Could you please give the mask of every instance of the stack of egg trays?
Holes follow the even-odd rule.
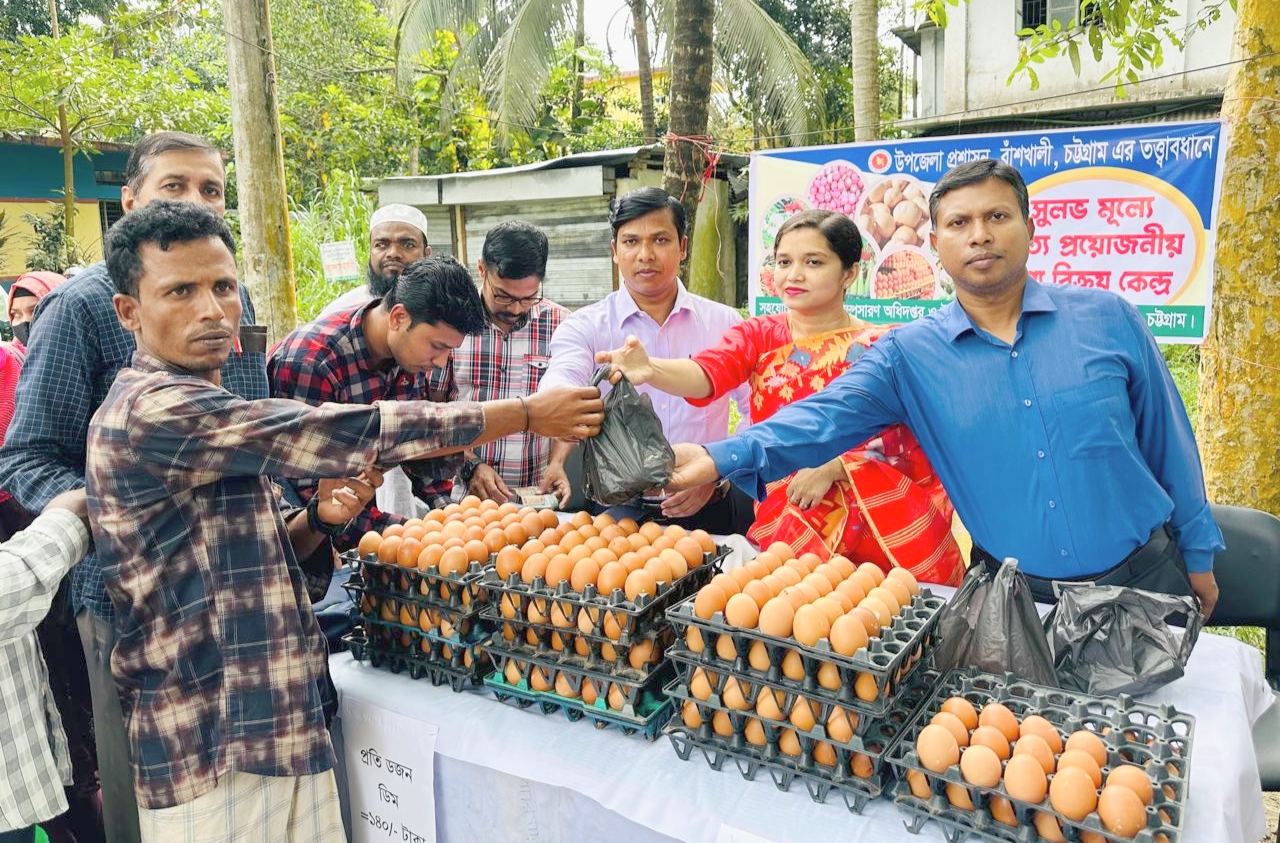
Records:
[[[673,583],[659,584],[656,595],[641,594],[632,602],[619,588],[609,595],[600,594],[593,584],[588,584],[581,593],[573,591],[566,581],[551,586],[538,576],[531,585],[524,583],[517,571],[503,581],[493,569],[486,570],[480,582],[488,594],[488,601],[500,607],[505,599],[511,617],[495,617],[498,621],[511,624],[522,636],[527,628],[540,626],[527,621],[530,602],[543,600],[538,607],[549,620],[558,607],[560,614],[572,622],[569,626],[546,625],[548,629],[576,632],[595,642],[617,645],[625,635],[630,640],[637,640],[660,626],[665,626],[664,613],[671,605],[692,595],[720,570],[720,564],[729,551],[720,546],[715,553],[706,553],[702,564],[694,568]],[[607,616],[619,626],[619,636],[606,636],[604,627]],[[579,614],[585,610],[591,622],[588,630],[578,626]]]
[[[436,686],[448,684],[455,693],[480,684],[491,669],[488,656],[480,646],[487,638],[487,632],[473,630],[467,634],[447,638],[398,623],[364,617],[362,626],[342,637],[356,660],[369,662],[372,667],[386,669],[394,673],[406,673],[415,680],[427,678]]]
[[[825,637],[812,647],[803,645],[791,638],[781,638],[727,624],[721,611],[709,619],[700,619],[694,612],[694,597],[667,609],[667,617],[683,640],[691,628],[697,629],[705,645],[700,653],[688,652],[697,663],[713,671],[730,673],[750,682],[766,681],[775,687],[798,690],[813,698],[828,699],[846,707],[874,716],[882,715],[894,705],[898,689],[915,666],[932,647],[934,631],[946,600],[922,589],[887,628],[851,657],[833,652]],[[857,675],[866,673],[875,677],[878,693],[874,700],[862,700],[854,692]],[[793,650],[800,655],[805,675],[801,681],[789,678],[781,670],[783,658]],[[748,653],[755,643],[762,643],[768,654],[770,667],[763,672],[749,665]],[[828,689],[818,683],[818,672],[823,665],[833,665],[839,673],[839,689]],[[719,636],[730,636],[737,657],[731,662],[720,658],[716,653]]]
[[[537,649],[540,655],[563,659],[577,658],[585,661],[585,666],[607,671],[612,670],[616,664],[627,665],[631,649],[638,644],[651,640],[661,652],[665,652],[675,638],[671,627],[663,625],[636,635],[624,632],[616,640],[591,633],[584,633],[577,626],[566,627],[505,618],[501,616],[497,607],[488,604],[482,611],[482,616],[487,625],[498,630],[507,645],[522,642]],[[610,658],[606,648],[611,648],[616,658]]]
[[[587,719],[599,728],[615,726],[627,735],[639,734],[654,741],[671,715],[671,704],[661,692],[664,683],[672,678],[675,669],[669,661],[662,659],[645,671],[613,666],[607,671],[588,666],[584,658],[555,653],[519,644],[507,646],[497,634],[481,645],[493,661],[494,671],[482,681],[494,692],[497,699],[524,708],[536,705],[543,715],[561,710],[570,721]],[[566,697],[551,691],[536,691],[531,688],[527,674],[529,665],[542,666],[553,686],[561,674],[579,697]],[[580,689],[584,681],[591,681],[597,689],[597,700],[589,705],[580,698]],[[610,686],[618,688],[625,701],[621,709],[610,708],[606,700]],[[517,684],[511,684],[506,677],[507,665],[514,661],[520,669],[522,677]]]
[[[492,555],[487,563],[472,562],[465,573],[449,576],[443,575],[434,566],[422,572],[415,567],[405,567],[385,562],[373,555],[360,556],[357,551],[352,550],[341,554],[341,558],[358,572],[363,584],[383,591],[401,599],[415,599],[420,605],[424,602],[434,607],[467,613],[478,607],[485,599],[485,593],[480,584],[485,568],[492,568]]]
[[[1138,704],[1127,695],[1101,697],[1027,683],[1010,674],[999,676],[963,667],[948,673],[891,750],[887,758],[898,779],[889,791],[897,806],[912,817],[907,828],[917,833],[930,818],[942,824],[949,843],[959,843],[970,836],[1027,843],[1041,840],[1031,825],[1036,811],[1055,815],[1068,842],[1076,843],[1087,830],[1108,841],[1120,839],[1106,833],[1094,811],[1079,824],[1054,811],[1047,796],[1041,804],[1035,805],[1010,798],[1002,783],[995,788],[980,788],[965,783],[956,765],[944,773],[930,772],[920,764],[915,749],[916,738],[949,696],[964,696],[978,708],[995,700],[1007,706],[1021,720],[1026,714],[1040,714],[1052,722],[1064,738],[1076,730],[1087,729],[1097,733],[1107,747],[1108,765],[1103,768],[1104,781],[1111,768],[1123,762],[1146,766],[1153,777],[1153,803],[1147,809],[1148,825],[1131,839],[1139,843],[1179,843],[1184,819],[1195,719],[1167,705],[1156,707]],[[991,795],[1009,798],[1020,825],[1017,829],[995,821],[987,808]],[[947,782],[965,786],[977,810],[971,811],[952,807],[944,792]],[[913,769],[924,774],[934,794],[926,800],[913,795],[905,775]]]
[[[720,701],[718,686],[708,700],[698,700],[689,693],[687,673],[665,688],[676,709],[672,719],[664,731],[681,760],[689,760],[696,747],[714,770],[720,770],[731,758],[744,778],[752,781],[765,770],[779,789],[787,791],[796,779],[802,781],[812,800],[823,804],[832,790],[840,792],[849,810],[860,814],[870,800],[880,796],[893,778],[885,760],[921,704],[929,698],[939,674],[924,669],[914,672],[910,680],[901,688],[894,708],[881,718],[860,717],[853,738],[842,744],[829,739],[824,726],[834,703],[818,702],[814,728],[803,733],[787,721],[771,721],[750,711],[732,710]],[[795,729],[800,740],[801,754],[793,757],[779,750],[778,739],[783,729]],[[762,748],[747,741],[744,734],[747,721],[753,717],[763,722],[767,742]],[[833,768],[815,761],[813,750],[819,742],[832,743],[838,760]],[[684,725],[680,714],[685,701],[696,705],[703,722],[696,730]],[[733,731],[732,736],[721,736],[712,730],[711,719],[716,711],[727,712]],[[870,757],[872,774],[864,778],[851,773],[851,762],[856,753]],[[793,691],[787,699],[787,710],[798,696],[806,696]],[[749,700],[753,705],[759,686],[752,687]]]

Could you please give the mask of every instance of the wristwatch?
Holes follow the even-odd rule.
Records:
[[[477,468],[483,462],[478,456],[470,456],[465,458],[464,462],[459,472],[459,477],[462,482],[469,484]]]

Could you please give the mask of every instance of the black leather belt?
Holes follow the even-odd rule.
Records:
[[[1023,572],[1031,584],[1033,593],[1039,600],[1051,595],[1056,600],[1063,585],[1077,585],[1087,583],[1097,585],[1125,585],[1135,580],[1151,566],[1163,557],[1174,540],[1168,525],[1161,525],[1151,535],[1146,543],[1133,551],[1112,568],[1093,574],[1068,578],[1042,578]],[[981,564],[998,567],[1001,562],[975,543],[971,555],[971,564]]]

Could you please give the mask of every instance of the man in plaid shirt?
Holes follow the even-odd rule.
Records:
[[[107,233],[107,252],[118,317],[138,343],[131,366],[122,370],[90,425],[86,468],[89,512],[104,576],[121,632],[111,665],[127,718],[142,839],[159,843],[205,840],[344,841],[326,717],[326,647],[307,598],[295,555],[299,542],[281,514],[270,477],[341,477],[466,447],[528,427],[555,437],[595,435],[603,416],[598,389],[570,388],[532,398],[482,404],[397,401],[315,407],[285,399],[245,400],[221,388],[220,368],[233,349],[241,310],[231,236],[219,217],[190,203],[159,202],[123,218]],[[361,507],[334,491],[317,493],[307,511],[306,525],[327,525]]]
[[[324,403],[363,404],[392,400],[453,401],[458,393],[450,376],[429,383],[427,373],[434,368],[448,373],[448,355],[467,335],[476,333],[485,322],[479,297],[465,269],[449,256],[416,260],[396,279],[384,297],[320,319],[292,331],[271,353],[267,367],[273,395],[319,405]],[[413,483],[415,494],[430,506],[446,506],[459,457],[406,463],[403,467]],[[405,521],[403,513],[384,513],[371,504],[334,542],[340,548],[355,547],[363,533]],[[304,498],[311,496],[309,490],[300,490]]]
[[[497,224],[486,236],[477,268],[481,279],[481,298],[488,318],[479,334],[466,337],[452,355],[452,365],[432,373],[432,389],[443,389],[453,379],[461,400],[491,400],[533,394],[548,366],[551,336],[569,311],[541,295],[548,255],[548,240],[543,232],[528,222],[516,220]],[[571,493],[567,482],[560,480],[542,486],[552,444],[550,440],[531,432],[520,432],[467,452],[459,477],[469,494],[503,503],[512,498],[514,488],[540,486],[542,492],[554,492],[563,504]]]

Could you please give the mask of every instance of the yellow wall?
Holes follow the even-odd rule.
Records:
[[[611,85],[618,85],[617,95],[629,94],[637,104],[635,111],[620,105],[616,100],[611,99],[608,106],[609,116],[615,119],[641,119],[638,104],[640,100],[640,88],[638,72],[629,72],[609,81]],[[652,71],[653,86],[655,91],[655,111],[662,111],[665,106],[659,103],[659,98],[664,98],[669,87],[668,73],[664,68]]]
[[[51,209],[50,202],[20,202],[0,200],[0,210],[5,212],[7,242],[0,254],[0,277],[9,281],[26,270],[25,258],[30,246],[31,227],[23,219],[24,212],[42,216],[47,215]],[[77,202],[75,223],[76,239],[82,249],[86,265],[102,260],[102,239],[98,203],[94,201]]]

